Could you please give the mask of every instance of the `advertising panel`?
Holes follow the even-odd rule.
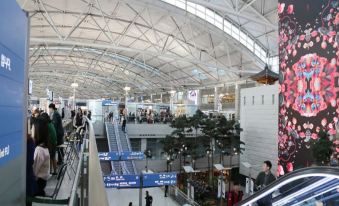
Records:
[[[278,8],[279,22],[279,51],[280,77],[279,81],[280,85],[279,102],[279,137],[278,135],[279,163],[278,167],[280,175],[298,168],[310,166],[314,163],[312,155],[312,147],[319,139],[318,133],[322,130],[331,135],[336,134],[335,125],[337,125],[339,109],[338,91],[339,39],[338,27],[339,19],[338,1],[328,0],[317,1],[311,0],[298,1],[292,0],[279,0]]]

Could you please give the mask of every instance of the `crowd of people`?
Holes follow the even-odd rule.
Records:
[[[159,123],[165,123],[163,124],[170,123],[173,119],[173,115],[168,111],[170,110],[163,110],[159,112],[149,109],[138,109],[138,110],[135,115],[135,113],[129,112],[128,116],[127,117],[128,122],[137,123],[141,124],[144,123],[152,124]]]
[[[52,175],[57,175],[58,165],[62,165],[64,153],[63,149],[57,146],[64,144],[64,131],[62,121],[62,117],[57,110],[54,104],[49,104],[49,114],[46,113],[36,108],[32,109],[32,114],[30,118],[30,124],[28,125],[27,140],[27,160],[26,171],[27,175],[26,182],[26,192],[28,197],[39,196],[46,196],[45,188],[48,180]],[[27,203],[27,205],[31,205],[31,203]],[[55,159],[57,155],[58,159]]]

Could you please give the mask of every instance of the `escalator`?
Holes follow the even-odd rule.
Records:
[[[339,206],[339,167],[314,167],[312,168],[304,168],[287,174],[258,192],[237,204],[239,206],[271,205],[274,206]]]
[[[123,133],[122,129],[120,125],[118,127],[120,142],[122,150],[123,151],[131,151],[130,145],[128,139],[128,138],[124,132]],[[128,161],[124,161],[126,166],[127,171],[128,169],[129,174],[136,174],[135,168],[132,160]]]
[[[110,123],[105,123],[107,136],[109,148],[110,153],[111,152],[119,152],[118,144],[117,139],[113,125]],[[112,169],[112,174],[120,174],[122,173],[122,169],[121,165],[119,161],[111,161]]]

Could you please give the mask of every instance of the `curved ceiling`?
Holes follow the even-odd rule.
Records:
[[[63,97],[68,97],[72,95],[71,82],[79,83],[78,98],[91,98],[112,97],[122,95],[124,86],[132,87],[132,93],[152,93],[174,89],[196,88],[208,85],[233,82],[244,78],[262,69],[265,59],[257,55],[241,42],[214,25],[195,15],[174,5],[158,0],[142,0],[138,1],[126,0],[57,0],[17,0],[29,14],[31,19],[29,77],[34,81],[33,95],[41,97],[46,96],[46,88]],[[271,34],[265,34],[265,40],[261,37],[256,37],[257,34],[244,24],[240,29],[269,55],[276,55],[275,47],[271,47]],[[216,9],[223,1],[191,1],[206,6],[214,6],[213,10],[218,14],[223,15],[225,11]],[[254,8],[256,3],[263,0],[247,2],[248,6],[243,1],[237,0],[238,4],[246,7],[243,12]],[[235,12],[226,12],[229,22],[237,24],[244,20],[238,16],[238,22],[233,19]],[[254,23],[273,29],[271,25],[255,21]]]

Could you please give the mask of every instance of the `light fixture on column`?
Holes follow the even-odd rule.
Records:
[[[126,92],[131,90],[131,87],[126,86],[125,88],[124,86],[124,89]]]
[[[170,94],[175,94],[176,92],[176,91],[172,89],[172,90],[169,91]]]
[[[77,88],[79,86],[78,83],[75,82],[71,84],[72,89],[73,88]]]

